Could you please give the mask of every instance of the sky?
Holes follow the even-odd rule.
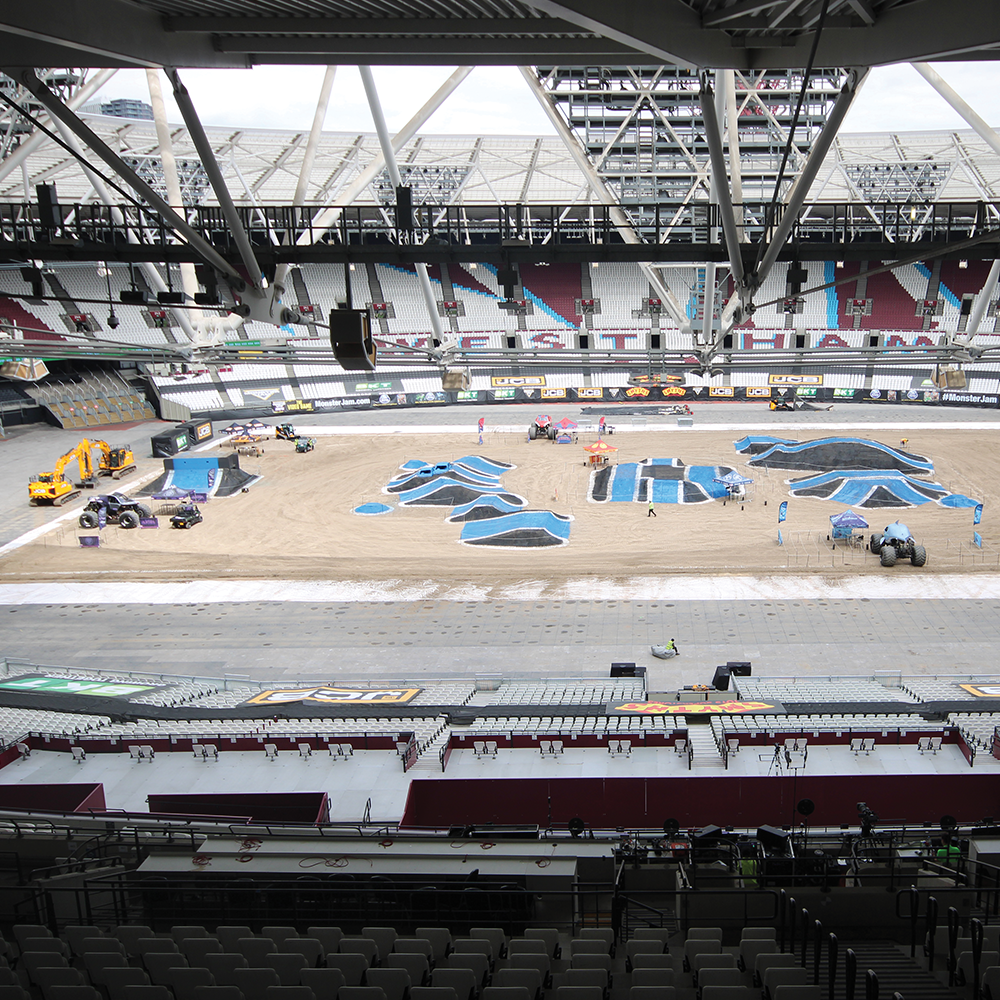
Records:
[[[185,70],[180,74],[205,125],[308,130],[312,122],[324,67],[264,66],[248,70]],[[550,135],[554,131],[516,67],[477,67],[421,130],[425,134]],[[910,65],[899,65],[873,69],[842,126],[843,132],[870,132],[960,129],[969,127]],[[376,67],[372,68],[390,131],[396,131],[410,118],[452,72],[452,67]],[[988,123],[1000,127],[1000,62],[940,63],[935,68]],[[324,129],[335,132],[371,132],[374,128],[357,67],[338,67]],[[149,100],[145,71],[121,70],[100,94],[102,98],[130,97]],[[164,78],[163,83],[170,121],[182,121]]]

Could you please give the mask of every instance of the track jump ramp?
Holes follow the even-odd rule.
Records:
[[[893,470],[909,475],[928,475],[933,473],[933,463],[927,458],[867,439],[834,437],[805,442],[762,436],[747,436],[734,443],[735,450],[743,454],[750,454],[748,465],[757,467],[823,472],[837,470]]]
[[[164,473],[139,492],[138,496],[151,496],[171,487],[221,498],[231,496],[260,481],[262,477],[248,473],[240,468],[238,454],[220,456],[188,456],[163,459]]]

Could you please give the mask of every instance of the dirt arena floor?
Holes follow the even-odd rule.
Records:
[[[729,465],[754,478],[754,497],[745,504],[657,505],[657,518],[648,517],[645,503],[590,503],[587,499],[589,476],[582,447],[595,438],[582,436],[577,446],[530,441],[515,432],[488,434],[481,447],[473,433],[318,436],[315,452],[300,456],[289,442],[268,441],[263,457],[241,459],[242,466],[265,477],[247,493],[204,504],[205,521],[189,531],[170,530],[164,508],[158,530],[104,529],[99,550],[81,548],[75,519],[5,556],[2,568],[3,583],[55,580],[135,580],[256,579],[365,581],[377,590],[380,582],[437,580],[441,597],[457,586],[482,598],[541,581],[554,588],[569,580],[594,575],[606,580],[664,574],[822,574],[836,581],[867,573],[996,572],[1000,564],[1000,527],[990,513],[1000,509],[1000,441],[992,431],[913,429],[908,449],[934,461],[934,482],[984,502],[983,549],[973,547],[972,509],[947,509],[931,503],[915,508],[861,512],[874,530],[899,517],[928,549],[926,571],[902,562],[887,572],[867,550],[831,547],[829,518],[845,506],[813,499],[790,499],[783,546],[777,544],[778,504],[788,497],[786,480],[806,473],[748,468],[732,445],[743,434],[719,430],[671,430],[619,433],[607,440],[618,447],[618,462],[674,457],[689,465]],[[548,509],[574,517],[568,546],[512,550],[461,545],[461,525],[444,521],[451,508],[399,508],[380,516],[357,516],[351,510],[363,502],[396,502],[381,490],[407,460],[441,463],[474,453],[517,466],[503,476],[504,487],[529,499],[529,509]],[[868,438],[898,447],[900,432],[874,428],[833,434]],[[781,435],[813,441],[832,432],[806,429]]]

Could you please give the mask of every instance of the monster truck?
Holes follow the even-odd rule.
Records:
[[[881,566],[891,567],[901,558],[909,558],[913,566],[924,566],[927,556],[925,547],[917,544],[908,527],[897,520],[886,527],[883,533],[873,533],[870,538],[869,548],[872,553],[879,555]]]
[[[138,526],[141,519],[151,517],[152,513],[149,507],[122,493],[95,496],[79,515],[79,525],[84,528],[93,528],[98,526],[100,513],[103,509],[107,523],[117,523],[121,528],[130,529]]]

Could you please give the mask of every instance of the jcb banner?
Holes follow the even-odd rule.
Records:
[[[323,686],[295,689],[278,689],[263,691],[243,704],[272,705],[304,701],[332,704],[354,703],[359,704],[401,704],[411,701],[423,689],[355,689]]]

